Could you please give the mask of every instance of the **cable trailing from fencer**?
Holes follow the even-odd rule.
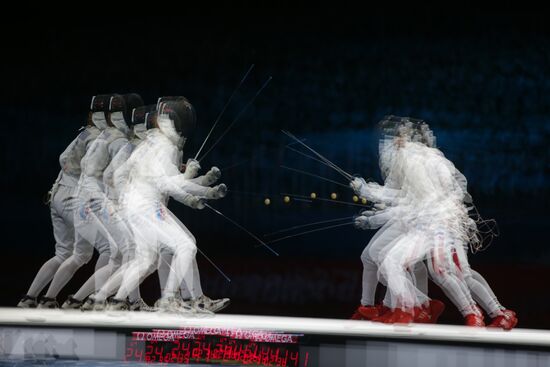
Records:
[[[250,236],[256,240],[260,245],[265,247],[266,248],[275,255],[278,256],[280,255],[263,241],[255,235],[240,224],[235,221],[219,211],[208,204],[204,202],[204,205],[215,213],[219,215],[227,220],[245,232]]]
[[[264,237],[269,237],[278,234],[292,231],[297,229],[309,227],[321,224],[324,224],[347,220],[354,218],[354,216],[347,216],[345,217],[319,221],[305,224],[297,225],[286,228],[269,233],[264,235]]]
[[[281,168],[291,171],[299,173],[305,175],[323,180],[346,188],[351,189],[351,187],[330,179],[326,178],[322,176],[318,175],[305,171],[290,167],[284,165],[280,165]]]
[[[306,144],[291,133],[285,130],[282,130],[283,133],[292,139],[297,143],[301,145],[317,156],[325,165],[333,169],[340,174],[349,181],[352,181],[355,177],[348,173],[338,166],[322,155]]]
[[[256,93],[247,103],[230,124],[223,132],[217,140],[213,144],[203,155],[203,156],[197,159],[200,163],[212,150],[223,138],[229,131],[239,120],[242,116],[253,103],[256,99],[267,86],[272,79],[271,75],[262,85]]]
[[[201,249],[197,247],[197,251],[218,271],[228,282],[231,282],[231,280],[221,269],[221,268],[216,265]],[[175,271],[171,263],[168,262],[160,256],[160,261],[161,261],[169,267],[170,271]]]
[[[324,227],[318,228],[311,230],[306,231],[295,234],[285,236],[268,242],[268,244],[270,244],[282,241],[288,239],[308,234],[331,229],[340,227],[354,224],[353,220],[352,222],[341,223]]]
[[[199,149],[195,155],[194,159],[196,160],[212,133],[215,128],[221,119],[225,111],[231,102],[234,96],[238,90],[244,82],[254,67],[256,65],[252,64],[230,96],[229,98],[218,115],[210,130],[204,140]]]

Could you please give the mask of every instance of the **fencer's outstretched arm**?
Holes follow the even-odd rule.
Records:
[[[185,165],[184,177],[190,181],[199,185],[204,186],[209,186],[213,184],[221,178],[221,172],[218,168],[214,166],[204,175],[197,177],[198,173],[201,168],[200,163],[196,160],[190,157]],[[181,157],[179,157],[179,161],[181,161]]]
[[[177,169],[174,162],[170,163],[170,159],[162,152],[167,149],[157,149],[150,152],[145,145],[154,145],[150,140],[142,143],[144,146],[138,146],[135,150],[124,153],[124,149],[116,155],[124,162],[113,170],[113,179],[115,187],[120,190],[126,190],[131,188],[131,185],[143,180],[148,181],[154,184],[160,193],[169,195],[181,203],[194,209],[204,209],[204,198],[193,195],[179,187],[177,183],[173,179],[167,178],[163,178],[163,174],[167,171],[174,175],[174,174],[182,176]],[[152,167],[148,166],[144,166],[140,163],[145,159],[144,154],[152,154],[159,158]],[[123,157],[124,154],[130,154],[128,158]]]
[[[185,193],[200,197],[207,199],[218,199],[224,197],[227,190],[224,184],[221,184],[214,187],[202,186],[185,179],[182,174],[177,175],[160,177],[155,178],[156,184],[161,191],[175,198],[180,194]]]
[[[200,163],[196,160],[192,158],[189,158],[186,164],[185,168],[184,177],[189,180],[190,179],[194,179],[198,174],[201,168]]]
[[[224,197],[227,192],[227,188],[224,183],[213,187],[199,185],[185,178],[183,174],[177,174],[177,175],[157,177],[157,184],[162,191],[167,193],[177,200],[177,196],[183,193],[191,194],[191,195],[207,199],[219,199]]]
[[[190,195],[206,199],[218,199],[225,196],[227,189],[225,185],[221,184],[214,187],[202,186],[191,181],[185,177],[185,174],[181,174],[173,157],[177,156],[177,147],[171,147],[168,149],[162,149],[158,151],[156,166],[160,170],[160,174],[154,177],[155,183],[160,191],[169,195],[180,201]]]
[[[217,167],[213,166],[207,173],[198,177],[188,180],[199,185],[204,186],[209,186],[213,184],[218,181],[221,177],[221,172]]]
[[[382,203],[390,205],[394,205],[398,200],[401,194],[401,190],[379,185],[379,184],[372,182],[367,183],[363,178],[356,178],[350,182],[350,186],[355,192],[359,196],[366,199],[371,202]]]
[[[354,223],[357,228],[366,230],[367,229],[377,229],[381,227],[397,215],[398,207],[388,207],[387,209],[374,211],[371,210],[363,211],[360,216],[358,216],[354,219]]]

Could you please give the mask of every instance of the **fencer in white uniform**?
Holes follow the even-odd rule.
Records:
[[[425,150],[423,146],[406,140],[402,149],[405,154],[403,200],[410,210],[403,215],[408,227],[407,232],[392,245],[387,250],[379,260],[381,276],[388,279],[388,287],[395,301],[392,308],[400,316],[410,315],[422,307],[422,299],[418,297],[415,287],[407,278],[405,270],[426,258],[431,265],[435,257],[444,250],[456,245],[463,233],[464,224],[468,219],[467,213],[462,203],[463,193],[452,189],[453,178],[435,169],[439,155]],[[436,273],[438,276],[444,274],[445,282],[437,282],[444,290],[454,288],[454,293],[458,295],[459,307],[464,316],[476,314],[475,304],[469,292],[453,274],[446,271],[453,268],[450,263],[440,263],[442,270]],[[450,182],[444,183],[446,179]]]
[[[438,285],[461,312],[465,319],[465,324],[472,326],[485,326],[484,319],[478,304],[485,310],[492,319],[488,326],[509,329],[513,328],[518,322],[514,312],[503,307],[499,302],[488,284],[480,274],[471,269],[467,257],[468,246],[475,245],[478,240],[478,233],[476,222],[468,216],[468,205],[472,205],[472,199],[467,190],[467,181],[464,175],[447,159],[441,151],[435,148],[434,142],[429,138],[433,135],[426,124],[422,124],[419,129],[421,138],[416,147],[421,152],[421,162],[429,171],[428,176],[433,182],[434,187],[442,193],[437,203],[441,205],[439,211],[432,204],[436,219],[431,221],[433,235],[429,237],[435,242],[426,258],[431,279]],[[435,226],[441,218],[447,217],[444,221]]]
[[[78,206],[74,214],[75,234],[75,241],[73,253],[59,268],[44,298],[39,307],[50,308],[57,307],[56,297],[59,292],[67,283],[78,269],[85,264],[92,258],[94,246],[99,254],[95,269],[96,273],[105,266],[109,267],[107,272],[101,274],[104,278],[95,277],[88,289],[93,289],[94,283],[99,284],[105,281],[114,267],[120,265],[120,257],[117,250],[118,246],[114,236],[118,232],[110,230],[107,225],[109,214],[107,210],[108,207],[103,184],[103,172],[109,163],[111,158],[128,142],[127,129],[119,129],[112,124],[110,110],[112,99],[115,95],[99,95],[92,98],[92,107],[95,111],[92,116],[105,128],[94,141],[80,162],[82,170],[77,189]]]
[[[180,289],[180,294],[183,301],[192,307],[199,309],[205,309],[212,312],[218,312],[226,308],[230,302],[229,298],[212,299],[203,293],[198,265],[195,257],[192,266],[184,278],[189,280],[189,285],[183,280]],[[199,162],[190,159],[188,163],[192,162],[189,172],[186,165],[182,165],[183,170],[190,181],[203,186],[209,186],[218,181],[221,177],[221,172],[218,168],[214,166],[204,175],[197,177],[198,171],[196,168],[200,168]],[[170,271],[170,265],[172,261],[173,252],[171,248],[167,246],[162,246],[159,257],[158,274],[162,293],[165,289]],[[171,96],[169,97],[160,97],[157,102],[158,107],[165,102],[177,101],[183,98],[179,96]],[[180,154],[179,162],[181,163],[182,156],[182,150]]]
[[[77,205],[76,193],[81,170],[80,162],[90,146],[100,133],[100,129],[96,125],[92,117],[93,111],[89,111],[87,125],[83,127],[78,135],[60,156],[59,161],[61,170],[50,192],[50,208],[55,244],[55,256],[45,262],[36,275],[27,293],[18,304],[18,307],[30,308],[37,306],[37,298],[40,293],[52,279],[58,269],[65,260],[70,257],[73,251],[74,239],[74,211]]]
[[[189,311],[190,307],[186,307],[177,295],[180,285],[191,267],[196,253],[196,241],[192,234],[165,206],[169,196],[192,208],[200,209],[204,207],[204,201],[208,199],[218,199],[224,197],[227,190],[223,183],[214,187],[205,186],[192,182],[190,178],[197,174],[199,165],[192,161],[188,161],[185,173],[180,173],[178,163],[181,149],[186,137],[195,123],[195,113],[191,104],[186,99],[174,102],[167,102],[161,106],[157,115],[154,128],[148,131],[145,141],[138,146],[124,166],[129,172],[127,188],[122,197],[121,202],[133,233],[136,246],[135,260],[130,263],[124,275],[123,281],[111,304],[111,308],[116,309],[118,303],[124,303],[127,295],[150,273],[156,268],[159,253],[162,246],[170,247],[174,254],[165,288],[157,305],[162,311]],[[193,282],[185,279],[188,286]]]
[[[361,304],[352,318],[357,319],[375,319],[379,317],[391,307],[390,291],[386,293],[383,305],[374,305],[374,298],[379,276],[377,262],[383,252],[407,231],[407,226],[401,217],[407,210],[397,204],[402,193],[403,177],[403,155],[394,141],[395,131],[400,125],[402,129],[401,134],[410,133],[413,124],[407,119],[403,121],[399,117],[388,116],[379,124],[386,132],[386,136],[380,141],[379,148],[380,168],[385,182],[383,186],[372,182],[368,184],[363,180],[358,178],[351,185],[360,196],[368,195],[368,200],[377,203],[374,211],[366,211],[360,216],[355,219],[356,227],[363,229],[380,229],[371,240],[361,255],[361,259],[363,263],[363,288]],[[429,317],[429,322],[433,321],[432,314],[436,320],[441,311],[441,304],[438,300],[434,303],[424,296],[427,292],[427,273],[423,262],[419,262],[408,270],[407,279],[418,288],[417,295],[428,309],[424,317]],[[428,320],[417,320],[421,322],[428,322]],[[367,186],[370,190],[364,190]],[[385,279],[381,279],[384,284]]]
[[[107,188],[108,196],[116,206],[117,216],[122,219],[127,242],[121,247],[122,261],[121,265],[111,276],[96,293],[87,298],[83,305],[81,306],[81,310],[102,310],[104,307],[104,301],[107,296],[115,293],[122,281],[122,277],[130,261],[134,260],[135,250],[135,245],[132,232],[128,224],[124,213],[120,208],[119,199],[121,194],[126,189],[128,171],[118,170],[122,168],[131,155],[134,150],[146,137],[146,117],[148,113],[155,110],[157,106],[141,106],[132,110],[131,119],[131,138],[128,142],[115,156],[105,170],[103,176],[104,183]],[[150,310],[149,306],[140,298],[139,286],[128,295],[128,309],[135,311],[146,311]],[[96,302],[95,298],[99,293],[101,302]],[[102,298],[101,294],[107,294]]]
[[[476,221],[468,217],[468,211],[473,208],[473,201],[471,196],[467,191],[467,181],[464,175],[427,139],[423,139],[426,144],[422,148],[430,153],[432,159],[424,160],[425,164],[432,169],[431,177],[437,180],[443,191],[447,192],[446,198],[455,197],[459,210],[455,217],[461,224],[460,228],[455,225],[446,237],[450,239],[451,246],[442,247],[441,244],[435,248],[436,253],[429,257],[427,262],[431,278],[441,287],[449,298],[460,310],[461,298],[465,292],[470,292],[477,310],[476,316],[465,316],[467,324],[474,326],[484,326],[485,322],[478,305],[487,313],[492,320],[488,326],[502,328],[508,330],[514,327],[517,323],[516,313],[501,305],[488,283],[481,275],[470,267],[467,255],[469,249],[478,245],[480,237]],[[451,275],[462,290],[466,287],[467,291],[455,291],[456,287],[447,284]],[[422,135],[431,130],[425,125],[421,127]],[[441,257],[446,265],[441,267]],[[448,251],[443,254],[442,249]],[[477,218],[479,222],[482,218]]]
[[[143,105],[143,101],[139,95],[133,93],[122,95],[114,95],[110,97],[107,119],[115,129],[125,134],[121,137],[119,135],[109,143],[104,144],[104,141],[98,141],[94,156],[88,158],[102,163],[96,165],[95,177],[99,176],[102,165],[108,164],[102,171],[101,176],[103,181],[102,192],[94,192],[98,196],[103,194],[103,198],[94,214],[90,226],[85,233],[87,237],[92,237],[91,231],[96,230],[102,236],[109,240],[109,260],[107,264],[96,271],[74,295],[69,296],[62,306],[64,308],[80,308],[87,297],[103,285],[113,272],[117,270],[124,259],[122,254],[128,254],[127,249],[131,247],[132,235],[123,218],[118,211],[118,192],[113,183],[113,170],[122,162],[127,151],[131,149],[132,143],[128,140],[133,133],[130,129],[131,114],[134,109]],[[134,292],[132,296],[132,302],[139,307],[139,295]]]
[[[407,129],[402,126],[394,143],[398,145],[397,155],[400,166],[398,171],[403,181],[401,189],[396,192],[372,183],[368,184],[358,179],[354,186],[361,195],[371,200],[390,204],[393,217],[402,224],[403,232],[394,238],[392,242],[385,246],[376,259],[380,273],[380,279],[386,281],[391,295],[393,314],[388,313],[386,322],[411,322],[424,313],[429,315],[434,306],[426,303],[429,299],[426,293],[419,290],[410,275],[410,269],[417,266],[430,254],[430,249],[434,247],[434,237],[451,232],[448,227],[454,222],[460,230],[460,214],[465,214],[461,206],[451,199],[452,195],[436,185],[434,173],[429,171],[426,164],[428,157],[424,152],[418,150],[423,148],[410,141],[411,134],[406,133]],[[475,313],[474,303],[467,289],[462,289],[456,280],[448,277],[446,287],[453,280],[464,301],[462,305],[468,308],[466,314]],[[365,222],[381,216],[379,214],[370,218],[364,217]],[[463,197],[459,195],[460,203]],[[452,245],[446,242],[445,246]]]
[[[212,299],[203,294],[200,282],[200,276],[196,260],[194,257],[192,266],[183,278],[189,280],[190,286],[183,280],[180,290],[182,300],[196,308],[202,308],[214,312],[220,311],[229,304],[229,299],[225,298],[219,299]],[[125,259],[121,267],[108,281],[97,294],[91,295],[82,309],[89,309],[100,310],[104,309],[107,297],[116,293],[120,286],[125,272],[129,264]],[[103,177],[110,176],[109,171],[113,168],[113,182],[119,192],[127,192],[129,169],[130,165],[123,165],[127,160],[132,149],[128,148],[120,152],[105,172]],[[140,142],[145,139],[145,130],[152,125],[157,116],[150,105],[134,110],[133,117],[134,130],[138,129],[135,140]],[[161,292],[165,289],[171,267],[173,252],[172,248],[162,245],[160,251],[158,270]],[[190,181],[203,186],[209,186],[216,182],[221,176],[221,172],[216,167],[212,167],[205,175],[196,177],[196,170],[187,170],[186,175]],[[136,293],[136,297],[138,297],[139,286],[129,294],[129,303],[113,301],[107,306],[111,309],[122,310],[140,310],[151,311],[156,310],[147,305],[140,299],[136,302],[132,302],[132,293]],[[161,97],[158,102],[177,101],[183,97]],[[176,163],[181,166],[181,151]],[[128,259],[133,259],[133,248]],[[192,167],[197,167],[195,161]],[[138,145],[134,143],[133,148]]]
[[[391,245],[386,248],[379,259],[380,267],[380,278],[389,278],[388,287],[392,294],[394,312],[378,321],[393,322],[408,322],[416,319],[416,311],[422,300],[421,294],[411,282],[406,271],[426,258],[432,280],[439,285],[464,316],[467,325],[476,326],[484,326],[483,318],[472,296],[482,305],[493,318],[493,322],[489,326],[511,329],[517,322],[514,312],[501,307],[488,284],[478,273],[470,269],[466,257],[466,248],[476,231],[475,223],[469,218],[463,202],[471,202],[471,197],[466,191],[467,180],[444,156],[439,150],[432,148],[436,140],[426,124],[420,124],[413,138],[420,136],[415,142],[404,142],[406,154],[405,177],[403,190],[409,190],[413,195],[405,195],[401,205],[413,203],[411,215],[401,212],[398,217],[405,218],[409,227],[406,234],[401,236]],[[387,213],[365,212],[358,222],[366,227],[375,225],[386,220]],[[376,200],[375,189],[358,180],[354,185],[362,188],[362,194]],[[391,198],[399,196],[392,193]]]

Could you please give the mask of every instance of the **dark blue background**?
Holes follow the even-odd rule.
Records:
[[[378,179],[376,123],[387,113],[425,119],[436,133],[439,147],[469,179],[469,188],[483,217],[497,219],[501,234],[486,251],[471,256],[471,265],[486,275],[505,305],[518,310],[525,327],[550,327],[550,320],[545,316],[550,260],[546,231],[548,224],[550,105],[550,41],[544,15],[508,12],[490,15],[451,16],[426,13],[420,16],[327,16],[297,15],[249,17],[151,17],[146,20],[73,20],[66,22],[24,21],[22,27],[5,29],[3,38],[2,82],[2,212],[3,234],[2,305],[11,305],[25,292],[41,263],[54,253],[48,208],[40,203],[58,173],[58,157],[83,125],[92,94],[137,92],[150,104],[160,95],[186,95],[196,107],[200,125],[186,147],[186,156],[194,155],[219,111],[250,64],[257,65],[237,95],[210,142],[214,142],[269,75],[274,78],[252,107],[203,162],[203,167],[214,165],[225,169],[223,179],[232,192],[215,206],[259,236],[295,224],[355,215],[359,207],[328,203],[282,202],[281,192],[306,195],[315,190],[323,198],[336,191],[341,200],[351,202],[351,192],[345,188],[278,168],[281,163],[346,183],[337,173],[283,148],[289,141],[279,130],[292,131],[349,172]],[[228,222],[209,211],[194,212],[172,202],[171,208],[197,236],[199,246],[234,279],[229,285],[201,258],[205,291],[214,296],[230,295],[235,301],[231,312],[347,317],[358,302],[361,265],[358,257],[373,233],[343,227],[273,244],[282,256],[276,258]],[[91,270],[88,265],[61,295],[72,292]],[[157,289],[154,280],[148,280],[146,295],[152,300]],[[273,205],[262,205],[265,197],[271,197]],[[451,313],[447,320],[457,322],[457,315]]]

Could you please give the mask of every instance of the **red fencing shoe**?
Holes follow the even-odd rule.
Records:
[[[379,304],[375,306],[378,310],[380,316],[381,316],[390,311],[390,308],[382,304]]]
[[[380,316],[379,308],[376,306],[366,306],[360,305],[357,310],[356,312],[360,314],[365,320],[371,320],[375,318]]]
[[[385,318],[389,317],[392,312],[390,309],[382,304],[379,304],[375,306],[364,306],[364,307],[369,309],[367,310],[358,310],[363,316],[369,320],[377,322],[384,322]],[[377,316],[373,317],[370,317],[375,314],[377,313]],[[372,309],[376,308],[376,312]],[[363,312],[368,311],[368,314]]]
[[[433,299],[429,301],[430,305],[431,321],[431,323],[436,324],[440,316],[443,312],[445,308],[445,304],[441,301]]]
[[[426,306],[421,306],[423,307],[415,307],[413,311],[414,319],[413,321],[416,323],[431,323],[431,315],[430,308]]]
[[[464,317],[465,323],[466,326],[479,327],[484,327],[485,323],[482,315],[476,314],[469,314]]]
[[[396,309],[393,314],[391,318],[389,319],[388,323],[396,323],[407,324],[413,322],[414,318],[414,317],[413,313],[410,313],[405,311],[401,309]]]
[[[389,323],[389,321],[393,316],[393,315],[396,310],[393,310],[389,309],[380,316],[373,319],[372,320],[372,321],[385,323]]]
[[[359,312],[359,308],[363,306],[359,306],[358,309],[356,309],[350,318],[352,320],[365,320],[365,319]]]
[[[503,310],[503,314],[495,317],[492,321],[488,326],[489,327],[501,328],[505,330],[510,330],[516,326],[518,322],[515,311],[505,309],[507,310]]]

